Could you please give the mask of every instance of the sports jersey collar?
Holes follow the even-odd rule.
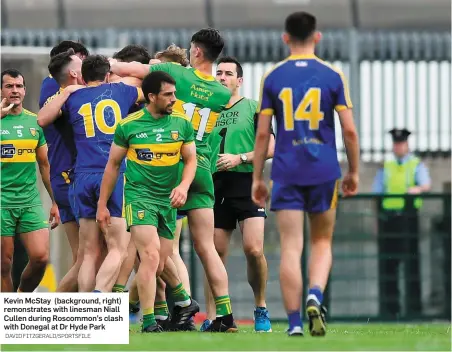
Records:
[[[315,56],[317,55],[311,54],[307,55],[291,55],[285,60],[290,60],[307,59],[314,59],[318,58]]]
[[[205,74],[196,69],[193,70],[194,74],[200,78],[207,81],[215,81],[215,78],[211,75]]]
[[[227,110],[231,108],[236,105],[244,99],[244,97],[241,97],[241,98],[234,103],[235,104],[229,105],[229,102],[228,104],[225,108],[224,110]]]

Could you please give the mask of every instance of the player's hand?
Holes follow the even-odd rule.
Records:
[[[422,189],[420,187],[416,186],[412,187],[411,186],[408,190],[408,194],[410,194],[415,195],[420,194],[422,193]]]
[[[348,197],[356,195],[358,191],[359,177],[358,173],[352,173],[348,172],[345,176],[342,182],[342,187],[343,195],[344,197]]]
[[[188,189],[182,185],[180,185],[175,188],[172,191],[170,195],[171,202],[171,206],[174,208],[179,208],[184,205],[187,199],[187,195]]]
[[[258,181],[253,180],[252,187],[252,199],[254,203],[258,206],[262,208],[265,208],[267,199],[268,199],[269,194],[268,189],[263,179]]]
[[[96,216],[96,221],[98,224],[100,228],[103,233],[107,233],[108,228],[111,224],[111,220],[110,213],[106,205],[100,206],[98,204]]]
[[[85,88],[86,88],[85,86],[81,85],[70,85],[65,88],[64,87],[64,91],[70,94],[71,94],[80,89]]]
[[[112,58],[108,58],[108,60],[110,64],[110,66],[111,66],[117,63],[118,62],[117,59]]]
[[[241,163],[241,160],[239,155],[229,154],[219,154],[219,157],[217,161],[217,165],[218,171],[224,171],[228,170],[237,166]]]
[[[50,210],[49,223],[51,224],[51,228],[52,230],[57,227],[60,223],[60,221],[61,221],[58,207],[56,203],[53,203],[51,208]]]
[[[12,102],[8,107],[7,103],[7,99],[5,98],[4,98],[1,103],[1,118],[2,118],[8,115],[11,110],[14,106],[14,105]]]
[[[157,59],[152,59],[149,61],[149,65],[152,65],[161,63],[161,60]]]

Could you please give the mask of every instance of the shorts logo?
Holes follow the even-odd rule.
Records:
[[[36,129],[34,128],[30,128],[30,133],[33,135],[31,136],[36,136]]]
[[[174,140],[178,140],[179,136],[179,131],[171,131],[171,138]]]
[[[137,213],[138,220],[139,218],[140,220],[144,219],[145,215],[145,211],[143,210],[139,210]]]

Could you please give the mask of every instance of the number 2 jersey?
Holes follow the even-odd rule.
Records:
[[[272,180],[281,184],[310,185],[316,185],[340,178],[341,173],[337,155],[335,132],[334,110],[339,111],[353,107],[344,74],[313,55],[308,56],[290,56],[285,60],[277,64],[263,79],[261,90],[261,98],[258,109],[262,113],[268,115],[275,114],[277,127],[275,152],[272,164]]]
[[[138,88],[121,83],[105,83],[100,85],[83,88],[71,94],[62,108],[63,115],[67,116],[73,129],[75,145],[77,149],[77,153],[75,169],[75,173],[94,173],[103,172],[107,163],[111,146],[113,139],[116,126],[121,119],[126,117],[131,107],[136,103],[139,98]],[[120,168],[122,173],[125,169],[125,161]]]
[[[151,66],[150,71],[162,71],[166,72],[172,76],[176,82],[176,93],[177,101],[173,109],[175,111],[186,115],[191,122],[194,129],[197,152],[198,166],[210,170],[211,166],[210,160],[211,150],[210,146],[207,140],[214,127],[220,113],[225,108],[229,101],[231,94],[229,90],[216,81],[214,77],[210,75],[206,75],[193,68],[187,68],[175,63],[164,63]]]

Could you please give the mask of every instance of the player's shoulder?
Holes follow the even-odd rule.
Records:
[[[37,114],[29,110],[24,108],[23,110],[23,114],[28,117],[31,117],[35,119],[37,118]]]
[[[128,125],[129,128],[132,124],[133,126],[133,122],[138,120],[144,116],[145,114],[144,108],[134,113],[130,114],[125,118],[120,121],[119,120],[119,125],[123,127],[127,125]]]
[[[190,125],[191,127],[191,123],[189,117],[185,114],[177,111],[173,111],[170,116],[173,118],[173,123],[183,125]]]
[[[336,76],[337,78],[341,78],[344,76],[343,72],[340,68],[336,66],[317,57],[315,57],[315,62],[319,67],[321,69],[328,73],[329,73],[333,76]]]
[[[289,64],[289,60],[288,58],[278,62],[269,68],[264,75],[263,77],[263,81],[272,79],[274,77],[278,77],[281,69],[282,69],[287,65]]]
[[[242,101],[251,107],[251,109],[252,109],[256,110],[258,106],[258,101],[257,101],[253,99],[248,98],[244,97]]]

